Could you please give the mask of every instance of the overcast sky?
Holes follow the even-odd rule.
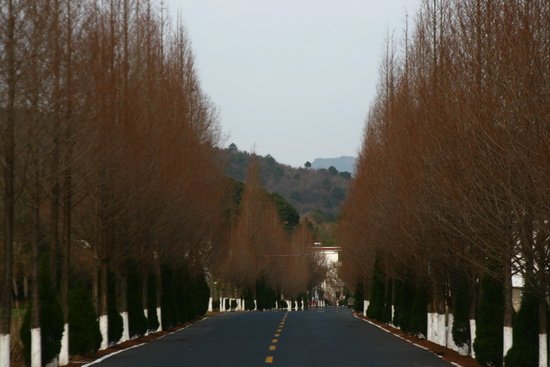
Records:
[[[296,166],[318,157],[334,157],[344,155],[355,155],[360,147],[364,121],[376,89],[379,67],[387,31],[402,32],[406,12],[413,16],[421,0],[165,0],[174,19],[178,11],[182,16],[191,39],[203,88],[217,106],[223,131],[228,135],[226,145],[233,142],[242,150],[254,150],[260,155],[270,154],[280,162]]]

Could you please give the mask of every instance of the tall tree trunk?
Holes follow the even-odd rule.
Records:
[[[64,176],[63,193],[63,212],[62,229],[63,233],[62,250],[61,279],[60,293],[61,299],[61,305],[63,313],[64,323],[64,328],[59,361],[59,365],[63,366],[69,363],[69,290],[70,264],[71,234],[71,205],[72,197],[71,178],[70,167]]]
[[[160,263],[160,259],[157,251],[154,252],[155,270],[156,293],[156,308],[158,321],[159,325],[157,331],[162,331],[163,328],[162,321],[161,296],[162,292],[161,269]]]
[[[62,245],[61,283],[60,291],[61,299],[61,305],[64,317],[64,328],[59,363],[62,366],[68,364],[69,360],[69,295],[70,263],[72,234],[71,230],[72,222],[72,176],[71,161],[72,151],[71,142],[68,143],[65,162],[66,166],[63,181],[63,205],[62,234],[63,238]],[[71,130],[69,125],[67,135],[71,134]]]
[[[548,307],[546,299],[547,292],[543,292],[543,295],[539,296],[539,350],[538,367],[548,367],[548,332],[547,327],[548,323],[547,316],[547,307]],[[545,277],[543,275],[541,278]]]
[[[62,255],[60,292],[61,298],[61,304],[64,320],[64,329],[62,339],[62,343],[59,358],[59,365],[63,366],[69,363],[69,335],[70,331],[69,318],[69,290],[71,245],[72,241],[72,177],[73,143],[72,115],[73,111],[72,98],[73,65],[72,60],[72,16],[71,1],[69,0],[66,3],[67,10],[66,33],[67,38],[66,43],[66,84],[65,88],[66,102],[64,137],[65,150],[62,189],[63,196],[62,197],[63,214],[62,221]]]
[[[51,193],[50,222],[50,251],[49,262],[50,278],[54,288],[57,289],[58,277],[59,242],[59,199],[60,195],[59,190],[59,184],[57,176],[59,168],[59,152],[58,143],[54,142],[55,145],[53,155],[54,155],[51,169],[52,173],[55,177]],[[56,121],[59,117],[55,117]],[[55,138],[56,141],[59,138]]]
[[[7,0],[7,15],[6,34],[4,49],[6,61],[7,102],[6,109],[6,120],[2,135],[4,168],[3,172],[4,188],[3,204],[4,208],[4,249],[3,253],[4,259],[2,281],[0,295],[0,367],[6,367],[10,365],[10,336],[12,295],[11,291],[13,246],[14,211],[14,169],[15,163],[14,156],[15,138],[14,134],[15,112],[16,79],[15,58],[15,14],[13,0]]]
[[[39,262],[40,226],[40,179],[37,174],[35,178],[36,180],[35,186],[33,216],[34,214],[34,237],[32,243],[32,288],[31,292],[32,296],[32,307],[30,327],[31,327],[31,367],[41,367],[42,362],[41,347],[40,309],[40,299]],[[39,170],[38,163],[34,169]]]
[[[506,248],[504,254],[503,264],[504,276],[503,292],[504,302],[503,329],[503,357],[505,357],[508,352],[512,347],[513,341],[513,308],[512,297],[513,293],[512,284],[512,270],[511,255],[512,245],[511,241],[507,241]]]
[[[123,322],[123,331],[122,336],[120,342],[128,341],[130,337],[129,328],[128,308],[127,303],[127,296],[128,292],[127,287],[127,275],[126,268],[124,264],[120,264],[117,267],[116,273],[118,288],[119,311],[121,315]]]
[[[99,310],[99,314],[100,330],[102,339],[100,349],[107,349],[109,344],[108,331],[108,262],[106,257],[103,254],[100,260],[100,282],[99,287],[100,293]]]
[[[470,298],[471,300],[469,313],[470,335],[470,355],[472,358],[476,358],[474,346],[474,343],[477,336],[477,320],[476,322],[477,313],[478,288],[476,284],[477,279],[475,274],[470,277],[470,282],[469,286],[470,292]]]

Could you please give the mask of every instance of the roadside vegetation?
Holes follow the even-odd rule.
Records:
[[[379,89],[368,116],[362,149],[338,230],[343,259],[342,275],[351,289],[356,289],[360,312],[367,305],[366,316],[395,325],[411,333],[420,333],[430,340],[471,355],[486,366],[548,366],[548,306],[550,279],[549,225],[550,179],[550,47],[550,4],[546,1],[426,0],[411,24],[407,21],[403,35],[388,36],[386,53],[381,65]],[[521,306],[514,311],[513,301],[520,298]]]
[[[172,20],[157,1],[141,0],[0,0],[0,159],[1,219],[0,260],[0,367],[10,366],[10,360],[38,367],[55,360],[61,365],[67,364],[70,355],[89,353],[145,334],[176,326],[205,314],[215,291],[228,297],[256,299],[270,309],[283,291],[288,299],[304,295],[311,283],[304,257],[294,260],[289,268],[282,268],[282,258],[268,257],[302,251],[310,242],[309,230],[295,209],[281,196],[260,189],[251,175],[252,185],[235,182],[224,174],[224,158],[219,156],[220,130],[214,107],[200,87],[190,43],[180,19]]]

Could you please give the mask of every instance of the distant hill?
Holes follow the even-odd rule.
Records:
[[[302,215],[311,214],[317,216],[321,215],[329,220],[335,218],[338,214],[342,203],[347,193],[351,177],[350,172],[339,172],[339,170],[295,168],[277,162],[270,154],[263,156],[258,156],[260,168],[260,178],[268,191],[278,193],[291,203]],[[238,150],[233,143],[230,147],[221,151],[226,163],[226,175],[244,183],[249,162],[252,157],[250,153]]]
[[[315,158],[312,163],[312,168],[319,169],[323,169],[321,168],[327,169],[331,166],[335,167],[338,171],[342,172],[346,171],[353,174],[355,170],[356,157],[347,156],[342,156],[335,158]]]

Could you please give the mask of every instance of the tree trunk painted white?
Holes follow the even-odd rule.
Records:
[[[390,324],[392,324],[393,326],[395,314],[395,308],[393,304],[391,307],[391,315]]]
[[[304,310],[305,309],[304,302],[305,301],[301,300],[301,310]]]
[[[221,296],[220,301],[219,310],[220,312],[224,312],[224,298],[222,297]]]
[[[120,314],[122,318],[123,324],[123,330],[121,338],[118,343],[121,343],[129,340],[130,339],[129,330],[129,323],[128,312],[124,311],[126,312],[121,312]]]
[[[254,300],[254,311],[258,310],[257,309],[257,300]]]
[[[162,314],[161,307],[157,307],[156,310],[158,320],[158,324],[159,324],[157,329],[156,332],[159,332],[163,330],[162,325]]]
[[[31,367],[42,367],[41,339],[41,328],[32,328],[31,331]]]
[[[4,334],[0,335],[0,367],[9,367],[10,365],[10,334]]]
[[[99,318],[99,322],[101,337],[101,341],[100,350],[103,350],[108,348],[108,315],[101,315]]]
[[[241,299],[241,310],[244,311],[246,310],[245,300],[243,299]]]
[[[290,302],[293,302],[288,300],[286,301],[287,303],[287,311],[292,311],[292,303]]]
[[[539,334],[539,360],[538,367],[548,367],[548,336],[547,334]]]
[[[147,319],[147,327],[145,332],[145,336],[149,335],[148,318],[148,309],[146,308],[145,307],[143,311],[146,321]]]
[[[438,312],[438,320],[439,340],[439,345],[443,346],[447,346],[447,334],[446,319],[446,315],[444,314],[439,314]]]
[[[209,299],[208,308],[208,312],[212,312],[213,310],[213,299],[211,296]]]
[[[426,337],[428,341],[433,341],[434,339],[434,313],[430,312],[428,312],[427,315],[427,333]]]
[[[69,324],[65,323],[64,326],[61,342],[61,346],[59,356],[59,366],[64,366],[68,364],[69,362]]]
[[[513,343],[513,328],[508,326],[504,326],[503,329],[503,357],[505,357],[508,352],[512,347]]]
[[[296,301],[294,301],[295,305],[295,310],[297,311],[299,309],[298,306],[298,302]]]
[[[275,308],[278,309],[279,308],[278,303],[278,301],[276,301],[275,304]]]
[[[470,337],[471,345],[470,352],[470,356],[475,359],[475,351],[473,346],[476,338],[477,333],[476,328],[476,321],[475,319],[471,319],[469,320],[470,326]]]
[[[441,335],[440,315],[439,313],[434,313],[434,318],[433,320],[434,324],[433,329],[434,327],[434,341],[436,344],[441,345],[442,336]]]

